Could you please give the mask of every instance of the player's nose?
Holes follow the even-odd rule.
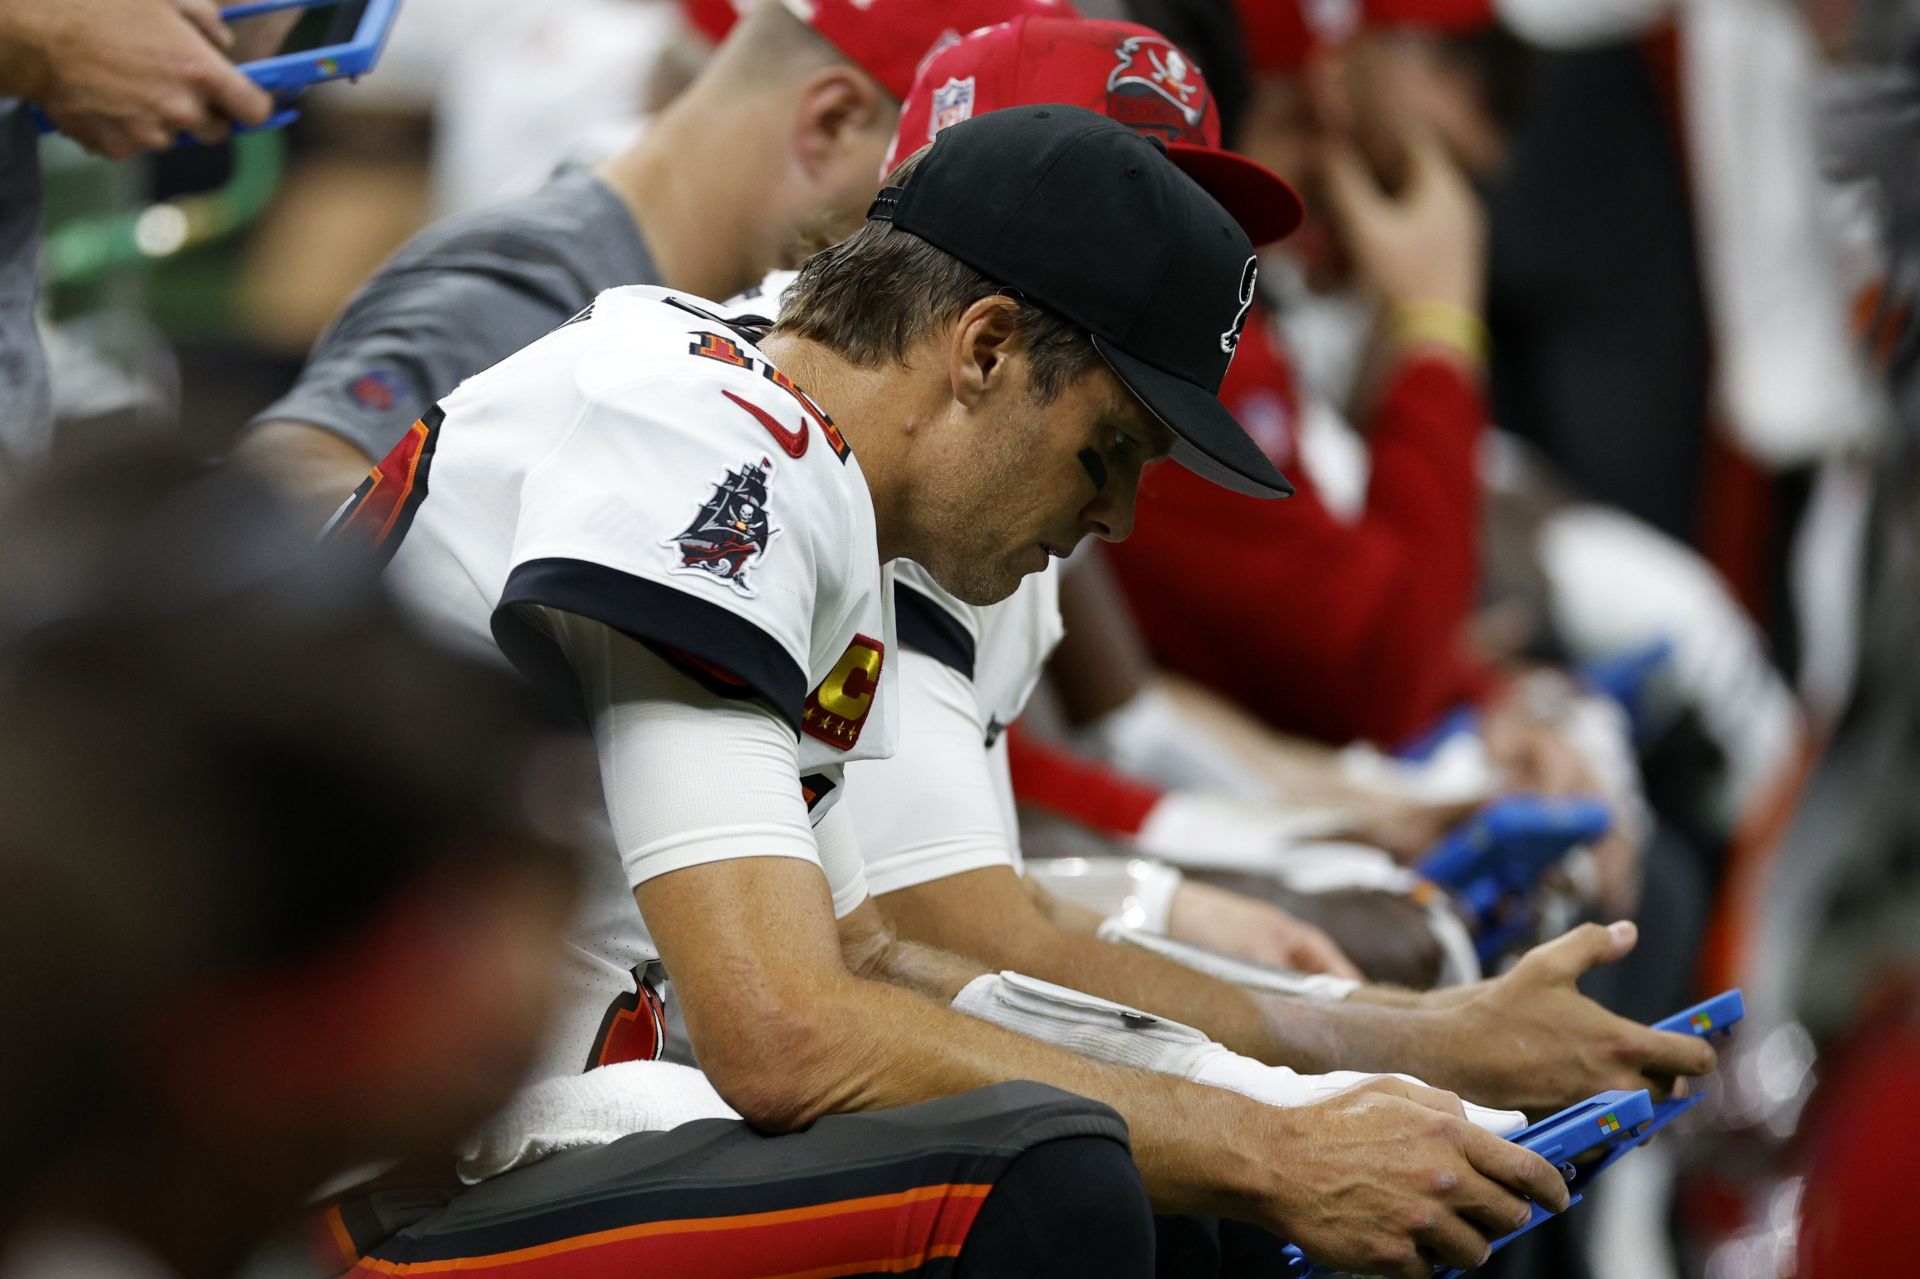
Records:
[[[1119,542],[1126,540],[1131,534],[1134,521],[1137,490],[1137,480],[1129,480],[1115,485],[1099,494],[1082,509],[1081,518],[1088,531],[1106,541]]]

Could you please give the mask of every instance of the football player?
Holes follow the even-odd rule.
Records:
[[[702,1068],[721,1099],[747,1121],[636,1133],[499,1174],[375,1248],[370,1267],[429,1257],[452,1271],[512,1252],[607,1247],[634,1261],[778,1254],[786,1271],[874,1258],[872,1234],[781,1231],[754,1215],[844,1219],[879,1195],[895,1206],[868,1223],[896,1250],[872,1268],[902,1269],[994,1239],[995,1179],[1086,1138],[1034,1191],[1056,1217],[996,1273],[1139,1273],[1137,1200],[1112,1190],[1117,1108],[1155,1206],[1247,1218],[1348,1269],[1414,1276],[1437,1259],[1471,1265],[1536,1202],[1558,1209],[1567,1196],[1552,1168],[1462,1118],[1459,1100],[1401,1079],[1325,1089],[1234,1055],[1190,1029],[896,940],[868,899],[841,799],[847,762],[887,754],[898,729],[889,562],[911,558],[960,600],[989,605],[1088,535],[1125,537],[1142,468],[1165,455],[1242,492],[1276,495],[1288,486],[1213,397],[1252,297],[1253,251],[1238,222],[1146,136],[1085,110],[1056,105],[974,116],[896,170],[855,237],[808,260],[769,332],[685,292],[636,287],[605,292],[570,323],[466,383],[417,422],[332,522],[333,538],[371,547],[423,623],[512,663],[594,730],[613,840],[592,869],[574,945],[576,981],[543,1073],[557,1078],[656,1052],[657,963],[671,973]],[[1033,1031],[1146,1072],[1090,1061],[1002,1027]],[[1292,1110],[1255,1100],[1270,1091],[1312,1103]],[[1284,186],[1247,164],[1241,180]],[[695,1167],[713,1189],[683,1190]]]
[[[1675,1076],[1711,1070],[1714,1056],[1688,1037],[1659,1034],[1607,1012],[1577,992],[1574,978],[1631,950],[1632,925],[1584,928],[1536,952],[1504,978],[1426,997],[1327,979],[1287,983],[1179,950],[1189,961],[1260,984],[1268,993],[1252,993],[1136,945],[1111,945],[1021,884],[1021,856],[1003,730],[1018,718],[1061,632],[1055,567],[1025,579],[1010,599],[985,607],[966,603],[921,564],[902,562],[895,571],[901,739],[892,757],[853,765],[849,804],[872,890],[893,927],[908,938],[1191,1023],[1242,1054],[1302,1070],[1405,1070],[1486,1104],[1544,1113],[1609,1087],[1668,1090]],[[1218,148],[1218,119],[1203,76],[1164,37],[1134,24],[1029,16],[973,33],[930,59],[908,97],[895,152],[971,113],[1045,101],[1088,105],[1163,141],[1176,161],[1227,192],[1258,173]],[[1268,220],[1248,219],[1256,235],[1290,230],[1289,193],[1253,186],[1251,199]],[[1133,928],[1108,926],[1107,936],[1153,945]],[[1381,1004],[1403,1005],[1399,1014],[1383,1015]],[[1274,991],[1318,996],[1307,1003]]]

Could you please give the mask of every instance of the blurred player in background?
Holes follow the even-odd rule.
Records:
[[[26,486],[0,515],[0,943],[5,955],[5,1120],[0,1126],[0,1272],[13,1279],[60,1275],[222,1276],[268,1234],[290,1224],[319,1184],[355,1163],[420,1156],[457,1140],[510,1095],[546,1026],[576,866],[559,757],[569,753],[510,682],[437,652],[398,624],[369,575],[352,565],[311,566],[310,538],[255,482],[152,445],[64,466]]]
[[[722,299],[856,229],[919,59],[940,40],[1025,11],[1057,12],[1059,0],[902,0],[872,9],[849,0],[804,5],[765,0],[735,25],[691,86],[654,119],[638,142],[592,169],[567,164],[533,194],[441,222],[420,233],[359,291],[318,344],[293,391],[257,415],[237,451],[312,510],[317,525],[440,395],[580,312],[601,289],[653,282]]]

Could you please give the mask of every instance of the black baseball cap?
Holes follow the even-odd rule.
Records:
[[[1248,238],[1234,217],[1171,161],[1157,142],[1101,114],[1057,103],[985,113],[942,130],[903,186],[889,186],[878,195],[867,215],[896,225],[1090,332],[1097,351],[1125,385],[1177,436],[1173,458],[1198,474],[1234,491],[1260,497],[1290,496],[1294,489],[1216,397],[1253,301],[1257,262]]]

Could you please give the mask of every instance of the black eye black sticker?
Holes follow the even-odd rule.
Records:
[[[1093,448],[1082,448],[1078,454],[1078,459],[1087,472],[1097,491],[1103,490],[1108,480],[1108,472],[1105,462]]]

